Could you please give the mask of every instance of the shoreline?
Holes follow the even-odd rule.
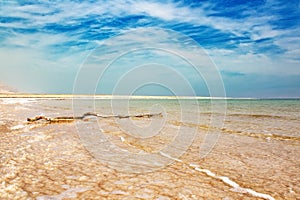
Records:
[[[204,125],[210,122],[202,121],[203,125],[199,124],[199,128],[192,144],[182,156],[175,158],[163,151],[165,157],[174,160],[171,164],[148,173],[128,173],[117,170],[104,160],[99,160],[92,156],[84,147],[78,135],[75,123],[43,123],[29,124],[24,121],[26,117],[42,115],[53,117],[62,116],[72,116],[72,111],[69,107],[70,98],[56,98],[60,96],[49,95],[48,101],[43,101],[44,94],[39,98],[23,98],[24,104],[21,98],[1,99],[4,103],[6,99],[11,104],[0,104],[2,114],[1,157],[0,163],[4,166],[3,175],[0,179],[4,184],[0,186],[0,197],[10,199],[14,197],[39,199],[67,197],[86,198],[92,198],[96,197],[117,199],[147,197],[151,199],[172,199],[176,198],[197,199],[295,199],[300,195],[300,189],[298,185],[297,169],[299,146],[299,141],[279,140],[269,135],[278,129],[271,128],[269,132],[262,132],[268,130],[260,122],[262,118],[253,118],[250,123],[248,118],[233,115],[225,123],[225,128],[221,129],[219,139],[210,153],[203,159],[199,157],[199,149],[210,127]],[[120,130],[121,124],[111,118],[99,118],[98,121],[104,134],[109,138],[112,143],[128,151],[151,151],[155,148],[159,148],[161,144],[168,143],[168,139],[178,128],[185,125],[170,120],[161,134],[151,138],[151,140],[136,139]],[[276,118],[271,121],[273,125],[279,124],[278,128],[285,129],[284,133],[295,126],[288,124]],[[99,128],[94,118],[89,118],[90,120],[80,121],[80,125],[88,125],[88,130],[95,130]],[[148,119],[133,119],[140,125],[149,123]],[[250,132],[266,134],[265,138],[254,135],[242,134]],[[246,128],[255,125],[259,128],[252,130]],[[146,189],[140,188],[141,182]],[[130,160],[124,162],[130,165]],[[26,174],[26,176],[19,176],[19,174]]]
[[[132,96],[126,95],[114,95],[98,94],[94,95],[90,94],[28,94],[22,93],[18,94],[14,93],[14,94],[9,93],[7,94],[0,94],[0,98],[50,98],[48,99],[57,98],[64,98],[68,99],[73,98],[85,98],[106,99],[129,99],[127,98],[134,99],[206,99],[204,100],[209,99],[207,100],[214,99],[235,99],[237,98],[225,97],[213,97],[193,96],[153,96],[133,95]],[[254,98],[241,98],[244,99],[256,99]]]
[[[174,100],[178,99],[187,100],[300,100],[300,97],[274,97],[263,98],[241,97],[217,97],[195,96],[154,96],[148,95],[150,96],[142,95],[131,95],[133,96],[125,95],[121,95],[99,94],[94,94],[96,95],[90,94],[39,94],[19,93],[0,93],[0,98],[27,98],[48,99],[85,99],[83,98],[90,99],[92,98],[97,99],[146,99],[144,100],[151,99],[158,99],[165,100],[163,99],[169,100],[167,99]]]

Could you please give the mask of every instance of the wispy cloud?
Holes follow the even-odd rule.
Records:
[[[150,27],[157,27],[172,29],[187,35],[204,47],[222,72],[250,75],[257,74],[287,76],[300,75],[300,32],[299,28],[300,22],[299,0],[292,0],[288,3],[279,0],[251,1],[240,3],[233,1],[227,4],[222,1],[215,2],[211,0],[182,2],[153,0],[149,1],[122,0],[100,1],[86,1],[78,2],[66,0],[60,2],[52,1],[3,1],[0,5],[0,38],[1,66],[0,70],[5,71],[9,68],[36,67],[48,66],[55,71],[74,74],[90,50],[103,43],[104,40],[137,28]],[[10,60],[14,51],[14,57],[23,57],[27,62],[17,62]],[[145,40],[148,38],[136,36],[130,40]],[[1,73],[0,78],[6,80],[10,79]],[[188,54],[189,50],[180,52],[183,56]],[[169,36],[162,33],[162,38]]]

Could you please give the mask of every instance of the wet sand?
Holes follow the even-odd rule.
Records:
[[[74,123],[59,123],[49,124],[39,123],[27,124],[26,118],[43,114],[47,116],[61,116],[72,115],[71,103],[69,108],[62,109],[60,103],[71,100],[52,99],[52,108],[46,107],[48,101],[31,99],[17,98],[11,99],[2,97],[0,107],[0,139],[1,143],[0,150],[0,199],[137,199],[222,199],[226,200],[233,199],[300,199],[299,175],[300,163],[300,143],[297,137],[285,138],[268,137],[252,134],[243,134],[238,131],[230,131],[226,128],[222,129],[218,142],[213,150],[203,159],[199,158],[199,145],[203,140],[207,127],[201,126],[193,143],[185,154],[171,164],[154,172],[142,173],[137,174],[121,172],[94,158],[84,147],[79,137]],[[100,121],[104,125],[105,133],[114,141],[122,143],[119,139],[123,133],[115,130],[117,126],[113,120]],[[136,141],[125,138],[125,141],[130,141],[132,146],[145,150],[149,145],[141,145]],[[225,126],[230,127],[230,121],[226,121]],[[180,124],[173,123],[174,126],[180,126]]]

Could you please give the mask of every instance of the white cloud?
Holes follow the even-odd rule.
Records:
[[[251,39],[256,40],[267,38],[274,38],[278,36],[282,35],[287,31],[281,30],[273,30],[271,26],[269,25],[265,25],[263,26],[253,27],[252,32]]]
[[[296,28],[298,29],[291,31],[287,31],[286,34],[288,36],[278,38],[275,42],[275,44],[281,47],[287,51],[283,54],[283,58],[284,56],[288,62],[288,60],[295,62],[300,62],[300,28]]]
[[[203,25],[210,26],[221,31],[231,33],[242,37],[244,33],[249,34],[253,40],[274,37],[281,35],[282,31],[275,30],[268,22],[277,20],[276,15],[268,12],[268,7],[275,6],[268,1],[264,8],[265,10],[264,16],[260,11],[261,10],[248,12],[249,17],[241,19],[233,19],[226,17],[208,16],[216,11],[211,10],[212,5],[207,3],[200,7],[192,8],[187,5],[183,6],[176,3],[165,3],[154,1],[136,1],[130,0],[126,1],[116,0],[112,0],[104,3],[100,2],[83,2],[79,3],[71,2],[66,2],[42,4],[21,6],[13,5],[3,6],[1,16],[7,16],[20,17],[29,20],[30,23],[23,24],[24,27],[33,27],[42,26],[48,23],[58,23],[67,25],[77,22],[76,20],[87,16],[91,14],[99,16],[99,21],[103,18],[122,16],[130,14],[139,15],[145,15],[167,21],[174,21],[178,23],[189,23],[195,25]],[[16,25],[20,28],[20,23],[13,22],[11,23],[2,23],[0,26],[12,27],[12,26]],[[36,15],[36,13],[42,14],[46,15]]]
[[[148,15],[152,17],[159,18],[163,20],[173,20],[180,19],[180,21],[191,21],[193,17],[190,12],[190,9],[187,7],[177,7],[176,4],[168,3],[151,2],[147,1],[142,1],[134,3],[133,4],[132,6],[133,8],[131,12],[139,13],[143,14],[143,13]]]
[[[114,33],[125,32],[124,27],[113,27],[102,22],[105,19],[128,16],[129,15],[144,15],[149,17],[149,22],[153,18],[163,20],[165,25],[180,24],[188,24],[195,27],[201,25],[208,26],[221,31],[239,36],[244,36],[251,37],[249,43],[241,43],[236,52],[223,48],[219,49],[215,48],[207,50],[221,71],[222,70],[251,74],[269,74],[292,75],[300,75],[299,64],[300,49],[299,28],[292,28],[289,30],[275,29],[270,22],[278,20],[277,14],[267,9],[275,5],[273,1],[267,1],[266,5],[259,10],[247,10],[247,17],[242,19],[234,19],[227,17],[213,16],[209,14],[216,12],[211,9],[212,5],[208,4],[198,7],[191,7],[177,3],[172,2],[164,3],[156,1],[112,0],[104,2],[98,1],[93,3],[86,1],[79,3],[67,1],[56,3],[49,2],[46,4],[40,4],[20,6],[13,2],[9,4],[2,3],[0,10],[0,17],[19,17],[24,19],[24,21],[13,21],[4,23],[0,23],[0,27],[6,28],[11,31],[5,37],[3,42],[4,46],[0,50],[1,66],[8,66],[18,69],[22,66],[32,66],[42,65],[56,70],[60,70],[62,66],[76,66],[84,56],[77,53],[73,55],[63,52],[60,58],[53,55],[49,55],[49,46],[56,44],[62,44],[67,41],[79,41],[81,34],[84,34],[86,26],[82,25],[82,29],[78,31],[77,36],[59,32],[53,34],[43,28],[48,24],[58,24],[66,27],[73,24],[82,23],[80,19],[93,15],[94,25],[90,28],[100,31],[110,31]],[[183,50],[178,46],[173,46],[176,42],[164,32],[160,32],[160,38],[152,38],[145,35],[128,35],[122,38],[124,40],[137,42],[154,43],[159,43],[163,39],[169,38],[169,48],[177,48],[176,52],[193,60],[198,59],[190,53],[194,50],[187,48]],[[252,47],[255,41],[263,38],[274,38],[274,44],[287,51],[276,58],[270,58],[262,53],[257,54]],[[14,32],[9,28],[22,28],[27,29],[31,28],[36,30],[40,33],[20,33]],[[13,51],[8,50],[5,46],[19,46],[20,49],[16,49]],[[197,36],[198,32],[194,31],[192,36]],[[19,55],[18,59],[14,59],[17,54]],[[103,44],[99,39],[96,42]],[[121,47],[125,50],[128,46]],[[244,49],[248,49],[248,51],[241,51]]]
[[[231,52],[226,52],[226,54],[221,54],[217,51],[213,50],[212,51],[208,50],[209,53],[219,69],[222,71],[236,72],[244,74],[274,75],[284,76],[295,75],[300,75],[300,61],[289,62],[286,57],[274,58],[270,58],[263,54],[255,54],[250,52],[246,54],[242,55],[234,52],[230,53]]]

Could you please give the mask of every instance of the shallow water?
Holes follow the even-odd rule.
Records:
[[[112,100],[80,100],[14,99],[1,99],[0,110],[1,121],[0,197],[4,199],[61,199],[65,198],[122,199],[264,199],[300,199],[299,177],[300,159],[300,135],[299,131],[300,113],[300,100],[226,100],[169,100]],[[164,117],[144,118],[98,118],[92,117],[70,123],[47,124],[42,122],[27,124],[26,118],[43,114],[48,117],[65,116],[80,116],[86,112],[96,112],[102,116],[113,115],[132,115],[144,113],[162,113]]]

